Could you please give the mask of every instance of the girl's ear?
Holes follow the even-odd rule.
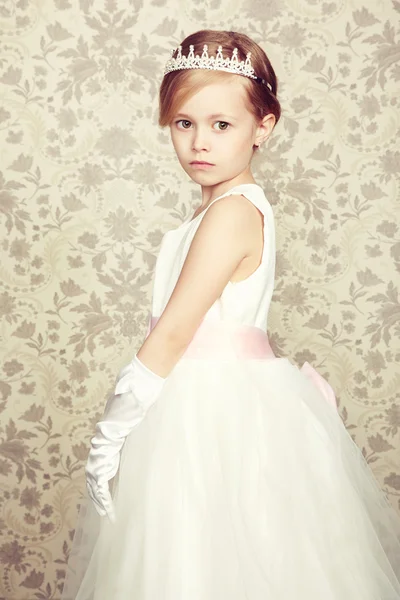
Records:
[[[254,145],[258,146],[262,143],[268,138],[274,127],[276,120],[276,116],[272,113],[267,114],[269,115],[264,116],[258,126],[256,131],[256,135]]]

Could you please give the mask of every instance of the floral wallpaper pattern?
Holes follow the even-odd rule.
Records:
[[[397,0],[323,0],[229,0],[75,0],[4,0],[0,4],[0,214],[0,338],[0,599],[5,600],[57,600],[60,596],[80,498],[84,489],[84,469],[90,438],[118,370],[142,344],[147,326],[153,270],[163,232],[178,225],[199,203],[198,189],[186,178],[174,156],[167,131],[157,127],[157,93],[165,60],[184,36],[200,28],[239,30],[250,35],[267,50],[280,82],[281,121],[255,161],[254,172],[274,208],[277,234],[277,283],[267,325],[275,353],[300,365],[307,359],[336,389],[341,417],[394,506],[400,510],[400,301],[399,294],[400,240],[398,194],[399,152],[400,4]]]

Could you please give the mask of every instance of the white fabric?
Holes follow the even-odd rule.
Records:
[[[244,184],[233,188],[229,191],[215,199],[207,208],[219,199],[231,194],[244,194],[264,215],[264,245],[261,264],[246,280],[238,282],[228,282],[220,297],[208,311],[206,319],[215,319],[240,324],[253,325],[265,330],[272,295],[274,287],[275,265],[275,233],[273,212],[260,186],[252,184]],[[175,286],[192,240],[206,211],[197,216],[193,221],[188,220],[176,229],[168,231],[163,238],[155,269],[151,312],[153,316],[160,316],[164,309]]]
[[[400,600],[400,520],[345,427],[334,405],[327,402],[318,386],[287,358],[239,360],[232,355],[217,359],[200,358],[180,360],[170,374],[156,403],[151,407],[142,423],[128,436],[121,455],[120,469],[114,480],[115,524],[99,517],[87,499],[83,499],[62,600]],[[262,210],[265,217],[265,254],[255,277],[225,289],[222,299],[212,307],[205,318],[229,320],[259,326],[268,313],[274,257],[270,243],[274,236],[270,207],[259,186],[248,185],[236,187]],[[200,218],[168,233],[163,242],[155,273],[153,309],[164,309]]]

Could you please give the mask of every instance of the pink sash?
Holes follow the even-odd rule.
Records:
[[[277,358],[271,348],[267,334],[264,330],[254,326],[229,324],[221,321],[203,320],[181,358],[220,358],[232,356],[245,359],[273,359]],[[327,381],[306,361],[299,371],[307,376],[320,391],[327,401],[337,409],[337,404],[334,391]],[[147,336],[157,323],[159,317],[151,317],[146,335]]]

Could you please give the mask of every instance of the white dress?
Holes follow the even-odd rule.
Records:
[[[250,277],[238,283],[229,283],[206,315],[188,349],[170,373],[161,394],[141,424],[128,436],[121,454],[120,469],[112,484],[117,523],[97,515],[87,495],[81,506],[62,600],[400,600],[400,519],[376,481],[359,448],[354,443],[337,412],[332,389],[307,363],[300,369],[287,359],[266,355],[266,323],[274,284],[275,244],[273,213],[261,187],[253,183],[234,187],[222,196],[241,193],[264,214],[264,246],[261,264]],[[175,286],[191,242],[205,212],[164,235],[155,270],[151,325],[161,315]]]

